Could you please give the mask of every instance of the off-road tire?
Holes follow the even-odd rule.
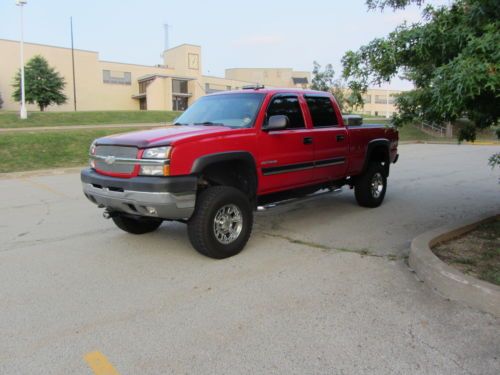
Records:
[[[159,219],[151,218],[133,218],[120,215],[112,216],[112,219],[116,226],[126,232],[137,235],[142,234],[148,233],[156,230],[161,224],[163,220]]]
[[[376,207],[380,206],[384,199],[387,187],[387,179],[384,167],[379,163],[370,163],[365,172],[357,178],[355,185],[355,197],[359,205],[365,207]],[[379,186],[380,181],[384,185],[380,188],[375,190],[375,186]]]
[[[198,195],[195,210],[188,222],[188,233],[191,244],[198,252],[210,258],[221,259],[233,256],[237,254],[244,248],[251,234],[253,223],[253,212],[251,204],[247,196],[241,191],[233,187],[225,186],[214,186],[201,191]],[[239,211],[242,220],[241,229],[237,237],[231,242],[226,244],[222,243],[216,238],[215,221],[217,213],[226,206],[236,206]]]

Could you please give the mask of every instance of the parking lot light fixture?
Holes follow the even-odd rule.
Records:
[[[16,5],[20,7],[21,34],[20,37],[20,54],[21,76],[21,98],[20,119],[27,119],[27,113],[25,101],[25,97],[24,66],[24,48],[23,15],[23,8],[26,3],[27,5],[27,0],[16,0]]]

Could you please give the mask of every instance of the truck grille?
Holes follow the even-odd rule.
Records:
[[[101,145],[97,145],[95,153],[98,156],[111,156],[123,158],[130,158],[135,159],[137,156],[138,149],[134,147],[115,146]],[[110,173],[132,174],[135,166],[131,164],[107,164],[105,161],[95,160],[95,165],[96,169],[102,171]]]

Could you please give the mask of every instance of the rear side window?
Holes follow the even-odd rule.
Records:
[[[289,120],[289,124],[288,129],[305,128],[305,124],[299,102],[297,97],[292,96],[288,96],[284,97],[280,96],[274,98],[268,108],[267,113],[267,118],[276,115],[284,115],[288,116]]]
[[[331,101],[329,97],[322,97],[306,96],[305,98],[311,115],[314,127],[333,127],[339,125],[338,120]]]

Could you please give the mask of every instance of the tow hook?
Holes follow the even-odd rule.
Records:
[[[110,211],[107,209],[106,208],[103,212],[103,216],[105,219],[109,219],[117,215],[116,214],[116,213],[112,211]]]

